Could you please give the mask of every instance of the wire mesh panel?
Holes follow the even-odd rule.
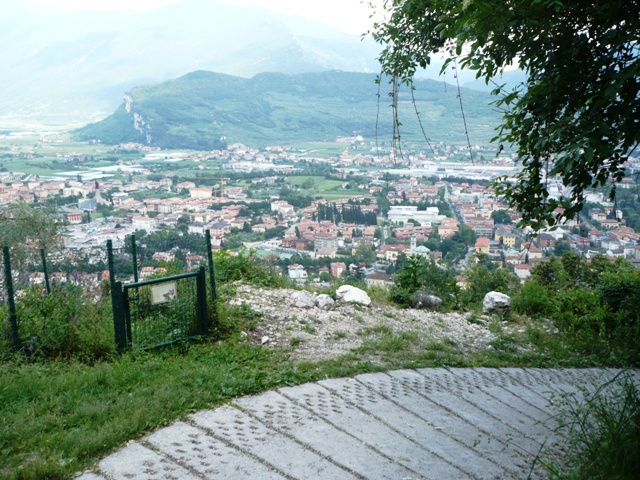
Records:
[[[123,286],[123,304],[127,343],[130,348],[137,349],[154,348],[183,341],[198,335],[206,335],[206,306],[204,276],[204,268],[196,272],[140,282]]]

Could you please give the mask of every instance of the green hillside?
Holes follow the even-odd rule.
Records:
[[[294,75],[271,73],[260,74],[250,79],[203,71],[196,71],[174,80],[155,85],[136,87],[127,94],[127,100],[112,115],[100,122],[88,125],[74,132],[78,140],[98,140],[111,144],[132,141],[168,148],[210,149],[237,142],[258,146],[303,141],[326,141],[356,133],[372,140],[377,135],[381,143],[392,141],[392,116],[390,86],[382,81],[379,100],[376,75],[335,71]],[[416,82],[414,94],[418,111],[427,135],[433,141],[459,145],[466,142],[459,102],[456,89],[441,82],[426,80]],[[462,98],[472,144],[488,144],[499,115],[489,106],[490,96],[485,92],[463,89]],[[410,90],[404,86],[399,95],[399,113],[403,142],[421,142],[422,136]]]

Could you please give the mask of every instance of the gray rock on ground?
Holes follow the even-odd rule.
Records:
[[[336,295],[339,300],[345,303],[353,303],[365,306],[369,306],[371,304],[371,300],[367,293],[359,288],[348,285],[343,285],[336,291]]]
[[[323,309],[328,307],[334,304],[335,303],[331,296],[326,294],[321,294],[316,298],[318,307]]]
[[[443,302],[443,300],[436,296],[420,290],[413,293],[412,300],[412,307],[415,309],[420,309],[437,310]]]
[[[497,312],[502,313],[507,311],[510,307],[511,299],[508,295],[498,292],[493,291],[486,294],[483,300],[483,313],[488,313]]]
[[[301,290],[302,291],[297,291],[293,293],[292,297],[294,301],[294,306],[298,308],[312,308],[316,306],[316,299],[315,295],[307,291]]]

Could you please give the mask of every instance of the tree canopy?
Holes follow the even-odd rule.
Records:
[[[66,222],[63,217],[58,214],[56,208],[52,206],[44,206],[36,208],[21,200],[3,206],[0,212],[0,247],[9,246],[13,256],[21,260],[25,259],[38,248],[43,248],[49,251],[61,244],[60,236],[64,230]]]
[[[380,59],[384,73],[408,84],[417,70],[430,64],[432,55],[445,52],[450,55],[443,67],[469,68],[488,83],[496,81],[506,68],[517,66],[527,74],[527,81],[509,92],[495,82],[496,106],[504,113],[495,141],[516,146],[523,167],[514,182],[503,178],[496,181],[497,191],[504,196],[510,206],[523,214],[521,224],[538,229],[576,216],[582,208],[588,189],[611,186],[611,195],[615,196],[615,186],[625,175],[625,163],[640,141],[640,0],[615,0],[604,2],[593,0],[506,0],[499,2],[487,0],[385,0],[383,6],[387,14],[386,20],[376,23],[372,31],[374,38],[384,46]],[[552,186],[560,186],[561,196],[552,196]]]

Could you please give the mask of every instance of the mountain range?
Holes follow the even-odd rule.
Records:
[[[205,71],[195,71],[173,80],[153,85],[136,87],[127,92],[124,102],[107,118],[74,131],[78,140],[97,140],[109,144],[136,142],[166,148],[216,149],[227,143],[242,143],[252,146],[287,144],[304,141],[333,141],[338,137],[361,135],[371,140],[377,137],[382,142],[391,142],[393,135],[393,111],[389,94],[391,86],[384,77],[378,84],[376,74],[334,71],[293,75],[278,73],[263,73],[247,78]],[[433,80],[415,81],[414,88],[400,87],[398,99],[398,118],[403,142],[424,142],[422,128],[431,141],[452,144],[464,144],[466,139],[458,92],[455,87]],[[487,92],[461,88],[460,94],[472,144],[488,145],[500,115],[489,105],[491,98]]]
[[[220,0],[183,0],[144,12],[100,11],[60,11],[56,13],[37,12],[32,9],[33,2],[5,2],[0,20],[0,63],[3,72],[0,76],[0,128],[76,127],[105,118],[121,103],[125,92],[139,86],[160,83],[201,69],[248,78],[264,72],[295,74],[333,70],[373,73],[380,72],[377,57],[381,47],[370,38],[344,33],[317,21],[290,16],[247,4],[231,5]],[[474,82],[473,72],[460,71],[459,81],[476,89],[489,88],[481,82]],[[425,78],[437,78],[442,62],[434,57],[433,65],[418,75]],[[443,79],[452,83],[453,75],[447,74]]]
[[[247,77],[263,72],[297,73],[326,71],[332,69],[375,72],[379,70],[376,59],[379,48],[372,40],[341,32],[318,22],[284,15],[256,7],[232,6],[217,0],[186,0],[145,12],[64,12],[53,14],[34,14],[18,1],[4,7],[0,22],[0,62],[3,72],[0,76],[0,124],[80,125],[106,117],[122,100],[124,92],[136,86],[165,81],[200,69]]]

